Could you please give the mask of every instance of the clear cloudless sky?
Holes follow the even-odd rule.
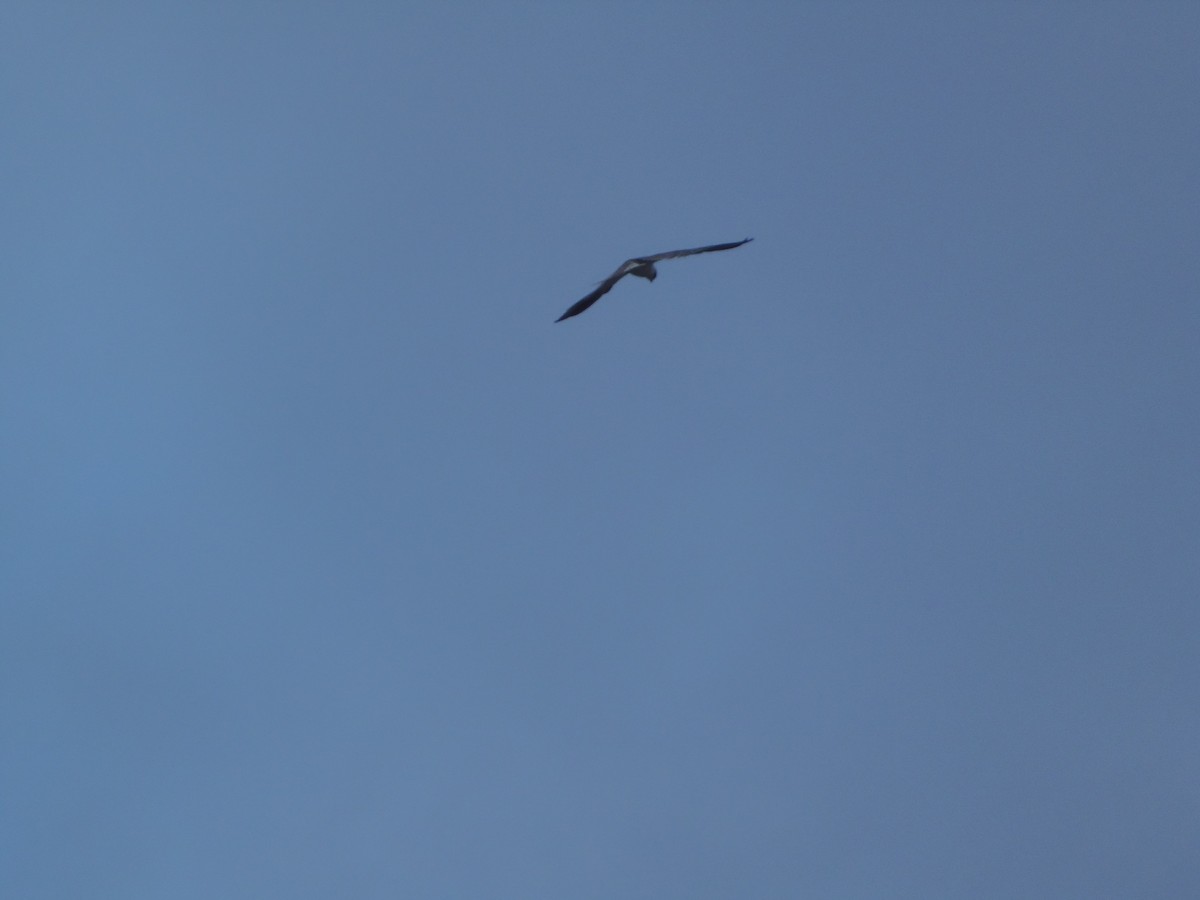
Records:
[[[67,3],[17,1],[0,10],[0,893],[5,898],[514,898],[1183,898],[1200,892],[1200,3],[923,3]],[[580,318],[552,320],[629,256],[750,237],[744,248],[661,264],[657,282],[628,278]]]

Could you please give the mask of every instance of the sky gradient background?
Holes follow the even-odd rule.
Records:
[[[13,3],[0,11],[0,225],[6,250],[0,270],[0,896],[16,898],[562,898],[1200,897],[1200,354],[1200,5],[1193,3],[331,4]],[[737,251],[663,263],[656,283],[628,278],[583,317],[551,323],[627,256],[749,237]]]

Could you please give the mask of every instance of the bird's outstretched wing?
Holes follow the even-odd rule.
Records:
[[[634,261],[639,263],[652,262],[688,256],[702,253],[719,251],[731,249],[741,246],[754,239],[748,238],[741,241],[707,246],[697,248],[674,250],[638,258]]]
[[[634,260],[629,260],[624,263],[614,272],[600,283],[593,291],[575,303],[569,308],[557,319],[556,323],[577,315],[585,311],[607,292],[638,263]]]

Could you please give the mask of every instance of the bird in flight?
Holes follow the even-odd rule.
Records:
[[[663,260],[677,258],[703,253],[733,249],[754,239],[747,238],[741,241],[665,252],[627,260],[614,272],[604,280],[590,293],[571,306],[555,322],[559,322],[584,312],[626,275],[630,274],[653,281],[658,276],[654,263]]]

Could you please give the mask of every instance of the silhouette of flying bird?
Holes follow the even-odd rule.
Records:
[[[608,292],[625,275],[630,274],[653,281],[658,275],[654,264],[659,261],[703,253],[734,249],[754,239],[747,238],[741,241],[689,249],[675,250],[627,260],[614,272],[603,281],[590,293],[575,303],[555,321],[559,322],[584,312],[602,296]]]

